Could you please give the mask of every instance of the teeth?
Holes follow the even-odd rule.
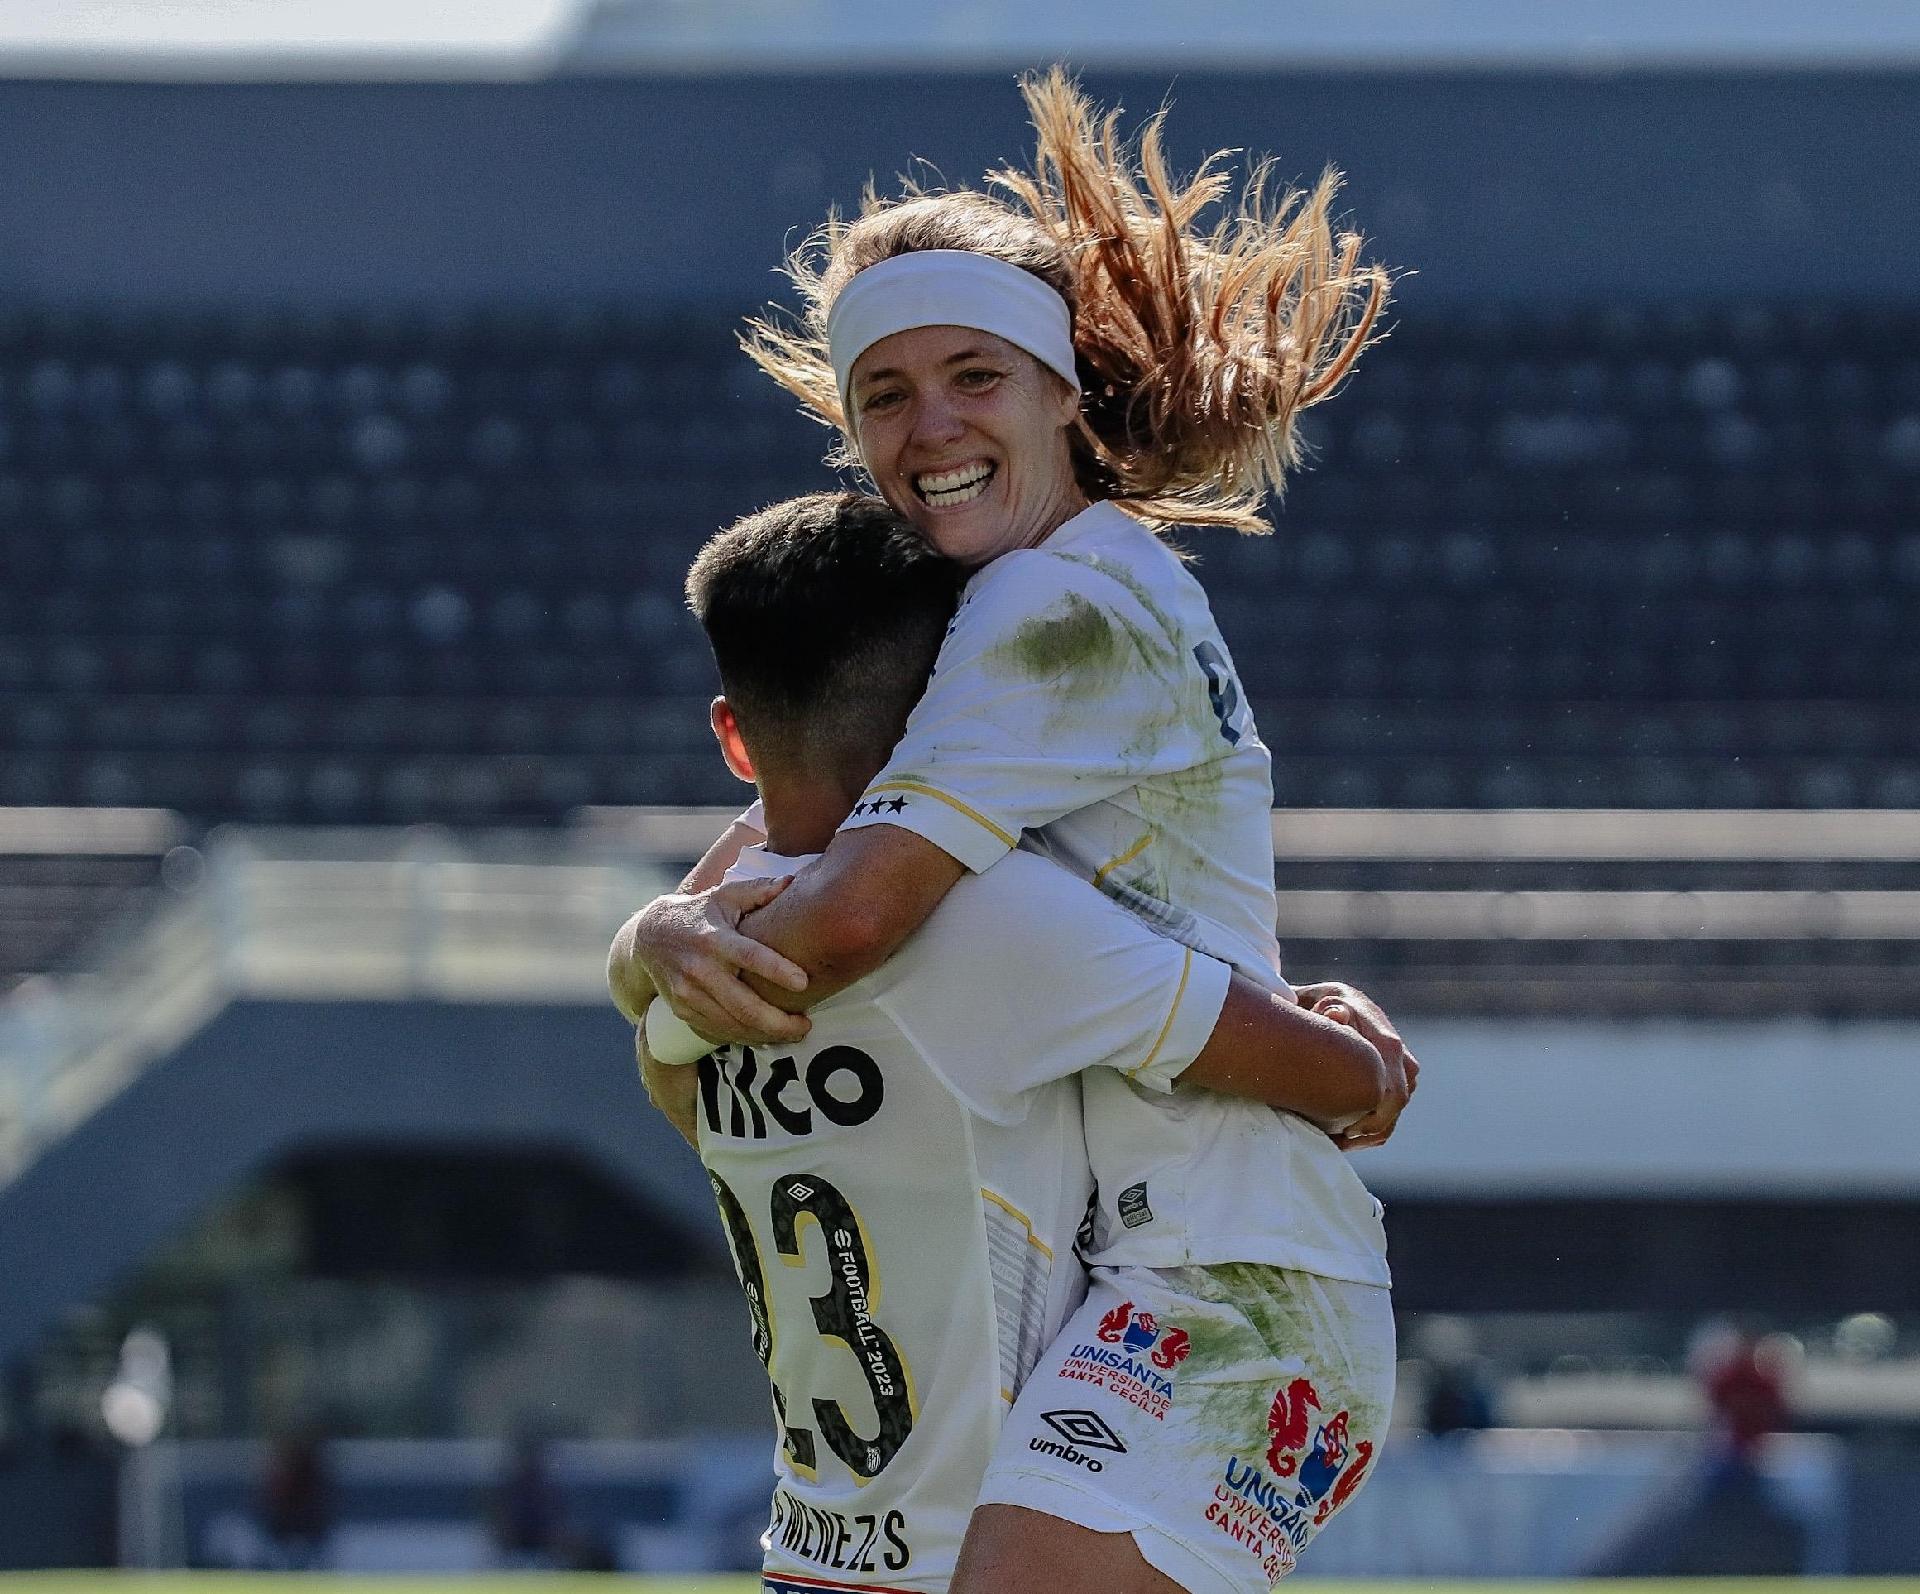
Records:
[[[972,500],[982,493],[994,475],[995,467],[990,464],[965,466],[952,471],[915,477],[915,487],[932,507],[949,507]]]
[[[970,464],[948,472],[922,475],[916,479],[916,484],[923,492],[948,491],[970,484],[979,476],[991,473],[992,466],[985,464]]]

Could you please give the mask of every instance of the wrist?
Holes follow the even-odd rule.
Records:
[[[696,1062],[714,1049],[713,1044],[700,1036],[663,1001],[655,1000],[645,1009],[644,1030],[647,1049],[657,1063],[679,1066]]]

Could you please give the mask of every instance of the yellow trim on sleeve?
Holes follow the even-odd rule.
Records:
[[[1093,876],[1092,883],[1098,888],[1110,872],[1134,860],[1150,845],[1154,838],[1154,833],[1150,828],[1125,852],[1111,859],[1100,867]]]
[[[1191,948],[1186,948],[1182,976],[1167,1018],[1151,1050],[1143,1062],[1126,1072],[1126,1077],[1132,1078],[1151,1066],[1161,1051],[1172,1028],[1190,978],[1194,953]]]
[[[1000,1208],[1022,1225],[1025,1230],[1028,1243],[1045,1255],[1050,1263],[1054,1258],[1053,1250],[1034,1233],[1032,1221],[1029,1216],[992,1191],[982,1187],[980,1193],[984,1200]]]
[[[914,781],[897,780],[883,783],[869,788],[870,793],[893,791],[909,792],[930,797],[946,804],[982,827],[1010,849],[1018,846],[1018,839],[970,806],[958,799],[934,787]]]

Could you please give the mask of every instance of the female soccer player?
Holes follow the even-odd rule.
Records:
[[[795,1014],[880,966],[966,870],[984,870],[1025,837],[1169,934],[1281,989],[1272,878],[1270,765],[1202,591],[1153,528],[1176,523],[1263,529],[1254,510],[1297,458],[1296,414],[1334,392],[1377,326],[1386,280],[1328,220],[1337,180],[1269,203],[1262,168],[1217,226],[1201,221],[1231,190],[1214,162],[1183,184],[1166,170],[1156,118],[1133,151],[1059,72],[1025,86],[1039,141],[1033,171],[995,175],[1001,194],[912,192],[827,227],[793,265],[806,310],[799,326],[755,325],[748,352],[841,437],[883,497],[939,549],[976,571],[907,734],[825,853],[773,901],[729,887],[659,900],[624,927],[610,958],[610,985],[630,1016],[657,990],[704,1034],[761,1044],[805,1033]],[[1088,1151],[1098,1183],[1087,1301],[1023,1388],[983,1492],[954,1589],[1265,1589],[1364,1478],[1387,1424],[1394,1356],[1379,1210],[1329,1139],[1300,1120],[1205,1091],[1151,1094],[1118,1078],[1086,1082]],[[1306,987],[1316,1006],[1336,999],[1394,1069],[1416,1070],[1382,1013],[1346,987]],[[705,859],[689,885],[710,886],[753,832],[750,813]],[[1342,1140],[1371,1145],[1390,1133],[1405,1091]]]

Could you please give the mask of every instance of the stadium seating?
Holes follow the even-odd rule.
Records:
[[[158,804],[207,820],[554,822],[580,805],[728,800],[733,786],[706,744],[710,668],[677,586],[700,539],[740,511],[825,482],[824,436],[735,351],[725,319],[670,311],[565,307],[404,316],[237,312],[190,317],[13,310],[0,325],[0,804]],[[1313,465],[1294,483],[1273,538],[1188,537],[1271,745],[1282,806],[1901,807],[1920,804],[1920,656],[1907,625],[1920,577],[1920,311],[1811,306],[1680,308],[1617,304],[1561,314],[1409,314],[1335,402],[1307,418]]]

